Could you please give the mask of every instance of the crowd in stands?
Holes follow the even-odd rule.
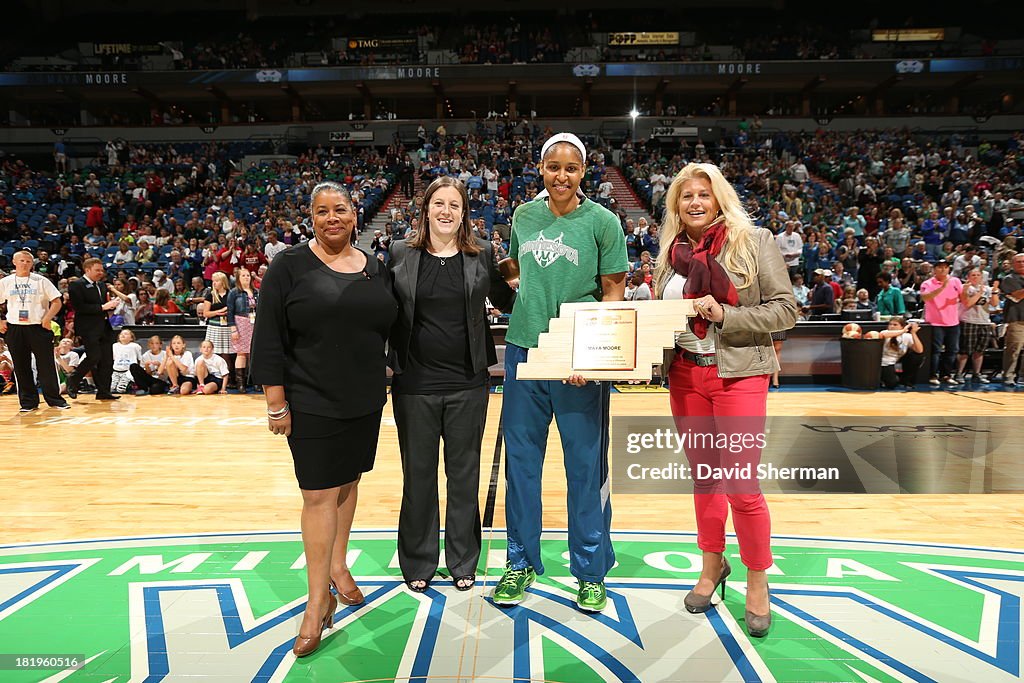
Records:
[[[923,316],[929,323],[925,295],[941,264],[957,284],[974,283],[979,289],[973,303],[960,307],[961,321],[991,327],[990,347],[997,348],[1005,326],[1002,315],[1006,297],[992,296],[1000,280],[1014,273],[1013,256],[1024,249],[1024,159],[1021,155],[1024,136],[1018,132],[997,143],[961,135],[927,135],[904,130],[860,131],[855,135],[821,132],[798,135],[761,135],[756,126],[710,149],[700,141],[666,151],[651,140],[624,150],[622,164],[625,174],[655,216],[660,216],[666,183],[689,159],[706,159],[718,162],[746,200],[757,224],[773,231],[792,275],[796,296],[807,319],[826,319],[859,309],[877,320],[899,315]]]
[[[293,66],[319,66],[426,63],[432,50],[448,51],[461,64],[563,62],[574,48],[598,49],[601,61],[713,61],[720,58],[753,60],[784,59],[801,60],[991,55],[1001,53],[1002,27],[988,23],[974,27],[972,18],[961,18],[962,36],[956,42],[874,44],[864,36],[875,27],[947,26],[946,16],[905,18],[896,13],[882,21],[867,17],[857,33],[844,21],[831,22],[804,14],[795,8],[785,13],[749,8],[734,13],[724,21],[711,21],[695,26],[692,17],[665,8],[632,16],[624,25],[621,13],[571,9],[554,22],[549,14],[525,12],[466,13],[459,21],[441,25],[428,15],[368,15],[346,19],[265,17],[251,21],[227,13],[196,27],[192,17],[169,17],[158,26],[147,23],[133,30],[134,42],[165,47],[160,64],[170,55],[175,69],[278,69]],[[32,40],[23,35],[23,48],[12,52],[6,68],[56,70],[76,68],[67,58],[76,52],[82,30],[102,42],[106,26],[91,29],[87,19],[73,34],[61,27],[43,30]],[[675,31],[695,37],[676,45],[624,46],[608,42],[609,32]],[[81,58],[88,69],[148,69],[144,53]],[[45,63],[31,62],[18,67],[17,56],[45,54],[65,56]],[[382,39],[377,49],[348,43],[349,38]],[[711,46],[731,46],[733,51],[726,57],[713,51]]]
[[[309,238],[308,195],[315,182],[334,179],[350,188],[359,208],[359,228],[365,229],[395,185],[403,186],[408,203],[392,203],[387,223],[368,246],[378,259],[387,260],[389,243],[410,236],[420,211],[418,189],[442,173],[460,177],[468,186],[475,233],[493,242],[497,256],[507,255],[510,218],[518,205],[534,198],[543,186],[536,172],[540,145],[553,131],[524,123],[480,126],[475,134],[449,136],[442,125],[433,131],[421,130],[417,145],[357,151],[315,147],[296,157],[240,168],[240,159],[260,143],[139,145],[112,140],[94,164],[66,174],[44,173],[17,161],[4,161],[0,186],[0,270],[16,249],[29,249],[36,256],[36,271],[49,276],[63,292],[88,256],[101,258],[122,301],[112,318],[126,327],[150,323],[167,314],[198,323],[217,272],[233,287],[240,268],[251,272],[256,290],[266,265],[279,251]],[[869,311],[869,317],[920,316],[925,308],[922,293],[938,264],[949,263],[952,277],[990,288],[1012,271],[1024,219],[1024,174],[1020,154],[1022,133],[994,142],[957,135],[937,136],[898,130],[766,135],[757,120],[718,143],[684,141],[665,148],[654,141],[627,142],[618,150],[591,136],[585,192],[620,216],[630,261],[629,297],[657,297],[651,274],[659,256],[658,227],[668,183],[687,161],[704,160],[719,164],[746,202],[758,225],[775,232],[806,319],[829,318],[851,310]],[[615,204],[606,167],[615,159],[650,215],[635,218]],[[1001,324],[1001,298],[986,297],[982,303],[993,325]],[[57,322],[73,335],[73,312],[66,308]]]
[[[478,64],[564,62],[564,49],[558,38],[557,23],[534,29],[525,29],[517,18],[509,18],[505,22],[481,26],[470,24],[464,26],[461,39],[453,48],[457,51],[460,64]]]

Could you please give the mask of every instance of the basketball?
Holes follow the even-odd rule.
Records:
[[[862,335],[862,327],[857,323],[851,322],[844,325],[842,332],[842,338],[860,339]]]
[[[880,332],[876,331],[869,331],[863,335],[863,339],[880,339],[881,337]]]

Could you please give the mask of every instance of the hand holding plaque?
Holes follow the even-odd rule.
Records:
[[[676,332],[686,329],[688,317],[694,315],[693,300],[676,299],[672,300],[592,302],[562,304],[559,317],[552,319],[548,331],[540,335],[537,348],[530,351],[527,361],[517,367],[517,379],[535,379],[564,380],[575,375],[591,380],[651,380],[654,365],[662,363],[664,350],[674,347]]]

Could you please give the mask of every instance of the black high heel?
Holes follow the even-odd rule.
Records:
[[[452,581],[457,590],[462,591],[466,591],[470,590],[475,586],[476,578],[474,575],[463,575],[465,576],[453,577]]]
[[[424,593],[430,586],[432,580],[426,579],[412,579],[405,582],[410,590],[417,593]],[[417,583],[422,583],[422,586],[416,586]]]
[[[725,557],[723,557],[721,573],[711,594],[707,596],[702,595],[691,589],[684,598],[684,605],[687,611],[693,614],[703,613],[707,611],[711,608],[711,600],[715,592],[720,589],[721,599],[725,600],[726,580],[731,573],[731,567]]]

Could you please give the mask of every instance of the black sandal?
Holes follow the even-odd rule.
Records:
[[[476,577],[473,575],[463,575],[465,576],[453,577],[453,585],[460,591],[467,591],[472,589],[475,585]]]
[[[406,581],[408,588],[412,591],[418,593],[423,593],[429,588],[430,584],[430,580],[424,579],[415,579]],[[422,586],[418,586],[412,585],[416,583],[422,583]]]

